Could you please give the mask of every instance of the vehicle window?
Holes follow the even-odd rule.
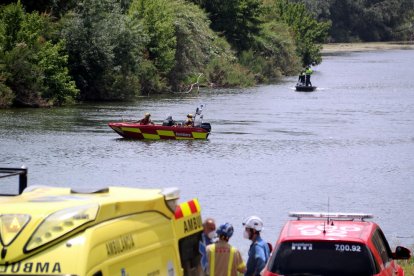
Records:
[[[294,275],[303,274],[310,275],[339,276],[352,275],[361,276],[372,275],[378,273],[370,250],[363,244],[350,242],[320,241],[297,241],[293,242],[286,242],[281,244],[273,255],[268,267],[271,272],[283,275]]]
[[[379,253],[384,264],[388,263],[391,259],[391,251],[387,241],[386,241],[385,237],[383,233],[380,229],[377,229],[373,235],[372,240],[373,243],[378,252]]]

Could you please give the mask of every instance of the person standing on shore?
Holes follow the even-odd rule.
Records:
[[[216,236],[216,227],[215,220],[212,218],[208,218],[204,220],[203,225],[203,230],[202,237],[203,243],[207,246],[213,243]]]
[[[210,276],[236,276],[240,273],[244,273],[246,270],[246,266],[243,260],[239,251],[234,247],[229,244],[229,240],[232,236],[234,232],[233,226],[229,223],[226,223],[219,226],[217,230],[217,234],[219,238],[218,242],[210,245],[207,248],[207,252],[209,267],[208,271]]]
[[[212,218],[208,218],[204,220],[203,225],[203,231],[201,235],[201,240],[199,243],[199,251],[201,255],[201,265],[202,269],[205,274],[203,275],[208,275],[207,273],[208,267],[208,263],[207,254],[206,250],[207,246],[214,243],[216,239],[216,224],[214,219]]]
[[[251,240],[252,242],[249,249],[248,255],[247,268],[245,276],[260,276],[261,271],[263,270],[270,256],[270,249],[267,243],[261,238],[260,233],[263,229],[263,221],[259,217],[255,216],[250,216],[244,220],[242,224],[245,229],[244,234],[244,238]]]

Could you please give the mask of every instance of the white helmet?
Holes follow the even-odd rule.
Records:
[[[257,231],[261,231],[263,228],[263,222],[259,217],[255,216],[249,216],[244,220],[242,224],[245,228],[249,228],[254,229]]]

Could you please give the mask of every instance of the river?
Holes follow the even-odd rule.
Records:
[[[0,109],[0,165],[11,167],[26,165],[29,169],[29,185],[48,185],[95,188],[108,186],[167,187],[174,186],[180,188],[182,201],[197,197],[202,207],[203,217],[213,216],[218,223],[231,222],[235,227],[235,233],[231,241],[246,257],[249,243],[242,238],[242,218],[254,214],[260,216],[266,224],[262,236],[273,244],[290,211],[372,212],[393,248],[397,243],[411,248],[414,243],[414,79],[414,50],[392,50],[326,55],[322,64],[314,68],[312,81],[319,89],[311,93],[293,91],[296,77],[290,77],[277,84],[245,89],[202,90],[197,94],[188,94],[177,97],[143,98],[134,103],[91,103],[70,107],[47,109]],[[183,119],[201,103],[205,105],[204,120],[212,123],[212,133],[207,141],[133,141],[121,139],[106,124],[112,121],[139,119],[146,112],[151,112],[153,119],[163,120],[169,113],[176,119]],[[2,192],[12,188],[7,185],[1,187]]]

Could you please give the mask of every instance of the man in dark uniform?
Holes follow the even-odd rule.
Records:
[[[299,75],[298,82],[298,84],[303,85],[305,85],[305,70],[302,70]]]
[[[171,115],[170,115],[164,120],[163,125],[164,126],[171,126],[175,125],[175,121],[173,120]]]

